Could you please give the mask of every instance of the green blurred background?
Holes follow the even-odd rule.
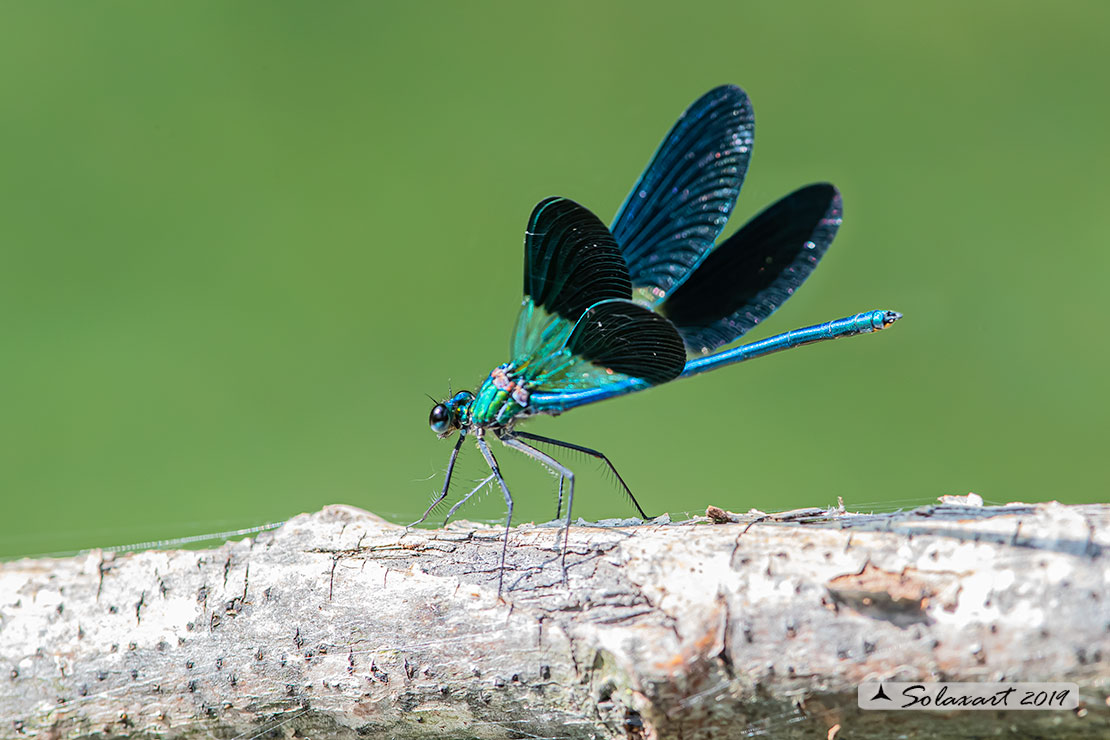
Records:
[[[844,194],[847,219],[821,269],[758,336],[874,308],[900,309],[907,317],[888,333],[791,352],[530,424],[530,430],[606,450],[650,512],[700,512],[710,503],[734,510],[835,504],[882,510],[975,490],[990,501],[1106,501],[1106,317],[1110,3],[734,3],[647,6],[643,3],[192,3],[5,4],[0,12],[0,404],[0,555],[57,552],[254,525],[343,501],[404,523],[417,517],[439,485],[450,447],[427,430],[428,397],[473,386],[505,356],[519,298],[523,230],[532,205],[549,194],[571,196],[609,219],[670,125],[686,105],[717,83],[737,82],[751,94],[757,117],[756,153],[730,231],[771,201],[808,181],[831,180]],[[555,482],[533,463],[501,452],[521,521],[551,518]],[[581,474],[575,512],[589,518],[631,515],[632,509],[592,460],[569,460]],[[501,516],[500,495],[489,495],[462,514],[476,520]],[[480,455],[467,446],[459,484],[483,476]]]

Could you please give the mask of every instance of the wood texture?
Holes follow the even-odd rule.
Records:
[[[356,508],[337,506],[294,518],[277,530],[207,551],[148,551],[0,563],[0,737],[337,737],[619,738],[824,737],[1110,737],[1109,506],[1018,505],[982,508],[955,503],[894,514],[869,515],[811,510],[765,519],[722,512],[696,522],[575,526],[570,533],[569,586],[560,577],[558,528],[527,525],[512,530],[503,599],[496,594],[500,530],[463,522],[442,530],[404,530]],[[856,684],[871,680],[1072,680],[1081,686],[1084,705],[1072,712],[862,712],[855,707]]]

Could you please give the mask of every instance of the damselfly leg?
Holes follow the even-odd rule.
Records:
[[[561,563],[562,575],[564,584],[568,583],[566,564],[566,556],[569,543],[569,531],[571,522],[574,488],[574,473],[549,455],[521,441],[516,433],[510,433],[500,437],[500,441],[506,446],[519,451],[538,461],[561,477],[560,491],[564,480],[567,485],[567,515],[564,527],[564,539],[561,557]],[[540,440],[547,441],[545,437],[539,437]],[[518,435],[532,437],[535,435]]]
[[[476,437],[476,442],[492,473],[498,482],[503,492],[507,509],[507,513],[498,580],[498,596],[502,594],[503,579],[507,550],[508,537],[512,519],[513,509],[513,500],[505,482],[500,472],[499,467],[487,443],[479,431]]]
[[[548,444],[580,452],[603,461],[613,473],[642,518],[646,520],[653,518],[646,514],[613,464],[606,455],[594,449],[534,434],[514,430],[511,436]],[[560,504],[562,499],[562,482],[560,488]],[[560,517],[557,512],[556,518]]]
[[[449,511],[444,520],[443,526],[446,527],[448,523],[454,515],[456,511],[474,495],[486,485],[494,479],[494,475],[492,474],[478,483],[475,488],[454,505]]]
[[[558,494],[557,505],[557,510],[554,519],[557,520],[561,517],[561,509],[563,498],[564,483],[565,479],[560,475]]]
[[[406,527],[406,530],[424,522],[433,510],[437,506],[447,497],[452,477],[454,467],[458,457],[460,449],[466,436],[465,430],[460,430],[459,437],[454,447],[450,457],[445,476],[445,481],[441,493],[426,510],[419,519]]]

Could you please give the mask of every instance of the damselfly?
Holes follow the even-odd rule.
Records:
[[[805,186],[770,206],[717,246],[713,247],[733,208],[746,173],[753,141],[754,119],[748,96],[739,87],[722,85],[696,100],[676,121],[608,228],[592,212],[567,198],[545,198],[533,209],[525,235],[524,298],[511,342],[510,361],[495,368],[474,393],[464,390],[433,406],[429,426],[441,439],[460,433],[449,460],[442,491],[417,524],[447,497],[456,460],[465,438],[472,436],[492,473],[449,511],[448,518],[473,494],[495,479],[508,506],[498,585],[501,591],[513,501],[486,436],[533,458],[560,476],[560,503],[566,486],[566,530],[563,547],[563,577],[574,493],[574,473],[531,442],[544,443],[594,456],[609,466],[641,515],[648,518],[608,458],[597,450],[521,431],[518,422],[538,414],[553,414],[796,346],[883,329],[901,317],[896,311],[874,310],[722,350],[776,310],[808,277],[835,236],[842,219],[841,196],[831,184]]]

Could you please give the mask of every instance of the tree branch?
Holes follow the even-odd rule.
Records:
[[[0,563],[0,737],[191,736],[470,737],[623,738],[804,737],[891,737],[961,737],[1013,727],[1060,737],[1107,737],[1110,640],[1110,507],[1049,504],[984,507],[949,504],[882,516],[818,511],[764,518],[710,511],[716,522],[574,526],[569,537],[569,587],[562,584],[558,528],[524,525],[512,530],[503,599],[496,592],[501,530],[462,522],[445,529],[408,532],[359,509],[339,505],[294,518],[277,530],[207,551],[150,551]],[[875,712],[856,709],[856,684],[874,679],[972,681],[1069,681],[1079,683],[1084,700],[1079,712]]]

